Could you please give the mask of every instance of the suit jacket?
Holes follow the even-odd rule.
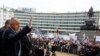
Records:
[[[22,51],[21,56],[29,56],[30,51],[32,48],[32,44],[30,40],[29,41],[29,36],[25,35],[27,36],[23,36],[25,37],[21,39],[21,41]]]
[[[29,32],[32,30],[27,26],[25,27],[20,31],[17,33],[10,28],[8,28],[5,32],[5,36],[4,34],[3,41],[4,45],[5,45],[3,49],[2,56],[18,56],[19,48],[20,50],[20,43],[19,42],[21,39],[22,38]]]
[[[7,28],[4,27],[0,28],[0,56],[1,56],[1,55],[3,48],[2,37],[3,33],[6,29]]]

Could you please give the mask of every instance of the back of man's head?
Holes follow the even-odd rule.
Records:
[[[7,28],[10,26],[10,19],[8,20],[6,20],[4,27]]]

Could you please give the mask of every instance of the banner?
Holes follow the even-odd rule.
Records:
[[[54,34],[52,33],[48,33],[47,36],[49,38],[54,38]]]
[[[38,35],[34,33],[30,33],[32,34],[32,38],[38,38]]]
[[[70,40],[70,37],[66,35],[62,35],[61,37],[65,40]]]
[[[100,36],[96,36],[96,41],[100,41]]]
[[[72,33],[74,34],[69,34],[69,36],[76,36],[76,33]]]
[[[74,41],[78,39],[77,38],[76,33],[72,33],[74,34],[69,34],[69,36],[73,42]]]
[[[73,36],[70,38],[74,40],[74,41],[77,40],[77,36]]]

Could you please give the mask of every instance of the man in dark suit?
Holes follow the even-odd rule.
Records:
[[[5,35],[3,37],[4,48],[3,49],[2,56],[21,56],[21,52],[23,51],[22,48],[21,39],[25,38],[23,37],[26,36],[28,32],[29,33],[31,30],[32,24],[32,20],[29,21],[28,25],[23,28],[23,29],[19,31],[19,23],[20,23],[18,19],[14,17],[12,19],[11,17],[10,26],[5,32]]]
[[[21,39],[21,43],[22,49],[21,48],[22,51],[21,56],[30,56],[32,53],[32,45],[30,33],[29,33],[25,36],[23,36],[25,37]]]
[[[0,56],[1,56],[1,55],[3,48],[2,37],[4,32],[10,25],[10,20],[6,20],[5,25],[4,26],[0,28]]]

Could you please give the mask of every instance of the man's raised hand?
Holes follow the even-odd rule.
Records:
[[[32,28],[32,18],[30,18],[28,24],[29,28]]]

